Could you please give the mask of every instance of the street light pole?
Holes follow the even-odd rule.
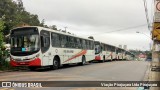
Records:
[[[144,35],[151,39],[152,38],[144,33],[137,31],[135,32],[138,33],[139,33]]]

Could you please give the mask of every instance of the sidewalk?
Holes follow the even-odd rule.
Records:
[[[160,71],[151,71],[151,67],[150,70],[148,78],[149,80],[147,81],[160,81]],[[150,87],[150,90],[160,90],[160,87]]]
[[[14,71],[15,70],[3,70],[5,71],[0,70],[0,75],[2,73]]]
[[[25,67],[20,67],[18,68],[10,69],[4,70],[0,70],[0,74],[3,73],[8,72],[21,71],[25,71],[29,69]]]
[[[0,73],[3,73],[5,71],[1,71],[0,69]]]
[[[160,81],[160,72],[152,71],[151,72],[150,74],[149,78],[150,76],[149,81]],[[160,87],[151,87],[150,90],[160,90]]]

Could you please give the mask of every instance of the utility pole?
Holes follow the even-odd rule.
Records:
[[[160,0],[154,0],[154,10],[155,8],[154,12],[155,10],[154,15],[154,21],[152,31],[151,30],[153,43],[152,50],[152,54],[151,69],[151,76],[149,80],[152,81],[157,80],[155,81],[160,81],[160,77],[158,76],[160,76],[160,72],[156,73],[152,71],[160,71]],[[158,88],[156,89],[152,87],[151,90],[155,90],[159,90],[160,88],[158,89]]]
[[[160,52],[160,0],[155,0],[155,4],[154,2],[155,7],[156,11],[155,9],[154,16],[155,16],[154,21],[153,27],[152,30],[153,28],[152,33],[153,44],[152,55],[152,60],[151,67],[152,65],[152,70],[155,70],[160,69],[160,54],[159,56]]]

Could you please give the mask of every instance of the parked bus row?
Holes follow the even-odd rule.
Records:
[[[79,63],[77,64],[83,65],[87,62],[93,61],[94,60],[98,61],[103,62],[106,60],[116,60],[131,59],[132,55],[130,52],[126,51],[125,50],[111,45],[103,43],[99,41],[95,41],[92,39],[84,38],[61,32],[53,30],[46,28],[35,26],[29,26],[27,27],[19,27],[12,30],[11,29],[10,35],[11,43],[10,60],[10,64],[15,67],[21,66],[25,66],[29,67],[30,70],[33,70],[39,67],[45,67],[45,66],[49,67],[53,69],[57,69],[62,66],[66,64]]]
[[[133,58],[133,54],[132,53],[121,48],[119,48],[115,46],[103,43],[99,41],[96,41],[94,42],[95,46],[95,60],[98,61],[102,62],[106,61],[119,60],[132,60]]]

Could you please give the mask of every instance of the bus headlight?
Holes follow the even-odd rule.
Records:
[[[10,55],[10,60],[14,60],[13,59]]]
[[[35,57],[31,58],[29,59],[31,60],[35,60],[33,59],[39,58],[40,54],[37,54]]]
[[[39,58],[40,54],[38,54],[37,53],[36,58]]]
[[[16,61],[15,60],[12,56],[11,57],[10,55],[10,60]]]

